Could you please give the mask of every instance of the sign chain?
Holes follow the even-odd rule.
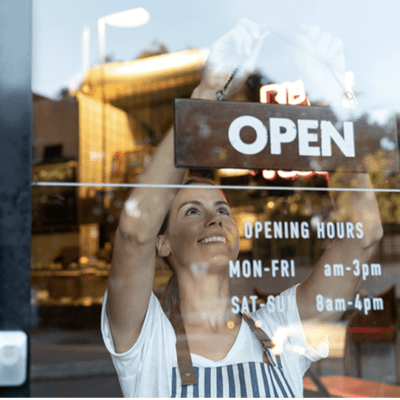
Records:
[[[235,77],[237,74],[239,70],[239,66],[235,68],[222,90],[216,92],[216,96],[218,101],[222,101],[226,99],[226,91],[229,85]]]

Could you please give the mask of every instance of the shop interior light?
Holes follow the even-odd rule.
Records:
[[[272,170],[263,170],[262,174],[264,178],[265,179],[269,180],[273,180],[276,176],[276,171]]]
[[[249,170],[245,169],[231,169],[225,168],[227,169],[223,169],[219,170],[219,174],[221,177],[225,177],[242,176],[247,175],[249,172]]]

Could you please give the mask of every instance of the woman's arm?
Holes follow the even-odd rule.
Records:
[[[351,238],[335,239],[327,249],[305,281],[300,284],[297,290],[297,300],[300,316],[303,321],[314,318],[332,321],[339,319],[343,312],[324,311],[320,313],[317,309],[317,295],[321,295],[325,298],[338,299],[352,300],[361,277],[354,275],[355,266],[352,261],[357,260],[360,264],[368,262],[377,244],[382,237],[383,233],[379,209],[374,192],[370,190],[372,186],[368,174],[337,172],[331,176],[330,182],[335,182],[334,187],[353,188],[365,188],[365,191],[349,191],[333,192],[333,196],[336,207],[334,222],[350,222],[354,227],[358,223],[362,224],[361,230],[363,234],[362,238]],[[331,265],[336,264],[344,265],[344,276],[325,276],[325,264]],[[346,271],[346,267],[351,267],[352,271]]]
[[[150,163],[138,179],[138,183],[151,185],[156,184],[166,186],[162,188],[146,187],[135,187],[124,205],[116,234],[114,250],[108,284],[108,292],[107,311],[116,351],[120,353],[130,349],[139,336],[144,320],[151,293],[154,276],[156,252],[155,243],[158,232],[176,194],[177,190],[168,186],[181,183],[187,170],[174,167],[174,133],[172,128],[155,152]],[[237,26],[212,45],[200,85],[193,91],[192,98],[216,100],[216,92],[222,89],[235,68],[244,60],[238,73],[229,86],[226,95],[227,99],[235,94],[253,69],[264,36],[259,25],[243,19]]]
[[[335,239],[327,249],[309,276],[297,289],[297,298],[300,315],[303,320],[317,317],[326,320],[335,320],[343,313],[326,311],[320,313],[317,309],[317,295],[332,299],[345,299],[346,303],[353,297],[360,279],[350,271],[346,271],[346,267],[356,268],[352,261],[356,260],[361,264],[369,261],[376,245],[382,237],[382,229],[379,210],[368,174],[356,173],[352,174],[338,171],[330,176],[331,187],[354,188],[365,188],[365,191],[352,191],[332,192],[336,211],[333,221],[348,222],[353,224],[362,223],[363,238]],[[309,27],[303,27],[303,33],[298,36],[297,62],[308,93],[312,99],[322,101],[337,107],[342,107],[343,103],[345,72],[345,64],[343,44],[340,40],[332,38],[330,34],[322,32],[317,26]],[[342,264],[345,271],[344,276],[325,276],[325,264]]]

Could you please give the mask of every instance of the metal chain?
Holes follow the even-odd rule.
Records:
[[[339,79],[335,73],[332,69],[332,68],[328,66],[328,70],[337,82],[344,92],[344,99],[346,99],[351,107],[354,108],[355,108],[357,104],[357,100],[355,95],[353,91],[347,90],[345,86]]]
[[[239,70],[239,66],[235,68],[222,90],[216,92],[216,96],[218,101],[222,101],[226,99],[226,91],[229,85],[235,77],[237,74]]]

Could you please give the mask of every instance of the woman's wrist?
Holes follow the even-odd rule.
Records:
[[[215,90],[207,88],[205,88],[200,85],[196,87],[192,93],[191,98],[194,99],[214,100],[216,100],[216,94]]]

